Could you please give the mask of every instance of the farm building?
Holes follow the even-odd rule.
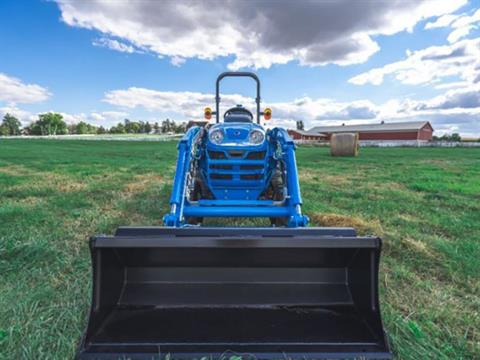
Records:
[[[433,128],[428,121],[406,122],[397,122],[387,123],[383,122],[376,124],[352,125],[330,126],[319,126],[311,129],[306,133],[313,134],[326,134],[328,139],[330,138],[331,134],[335,133],[354,132],[359,134],[359,139],[362,140],[385,141],[407,141],[411,140],[422,141],[432,141]]]
[[[322,140],[326,140],[328,135],[324,134],[314,133],[307,131],[292,129],[288,129],[287,131],[290,136],[295,140],[316,141]]]

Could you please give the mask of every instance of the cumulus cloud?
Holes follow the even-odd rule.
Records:
[[[97,39],[93,40],[92,44],[95,46],[101,47],[105,47],[109,49],[121,52],[130,53],[130,54],[135,53],[142,53],[142,51],[131,45],[121,42],[117,40],[104,37],[102,37]]]
[[[202,118],[204,107],[214,105],[214,95],[196,92],[180,92],[160,91],[135,87],[125,89],[113,90],[106,93],[103,100],[107,103],[125,108],[143,108],[149,111],[172,112],[179,114],[183,119]],[[289,121],[309,119],[314,120],[350,120],[355,119],[362,120],[375,118],[378,112],[374,104],[366,100],[345,103],[323,98],[315,99],[305,97],[288,102],[272,102],[267,105],[274,108],[275,118],[281,121]],[[254,99],[237,94],[224,94],[221,98],[221,112],[237,104],[242,104],[254,112],[255,106]]]
[[[414,106],[416,110],[435,109],[480,109],[480,86],[476,85],[468,88],[459,89],[447,91],[446,93],[429,100],[415,102]]]
[[[50,92],[45,88],[36,84],[26,84],[19,79],[7,75],[3,73],[0,73],[0,101],[3,101],[9,104],[24,103],[31,103],[43,101],[47,99],[51,96]]]
[[[103,101],[113,105],[131,109],[138,108],[142,108],[151,111],[157,111],[166,113],[173,112],[181,115],[185,118],[195,118],[202,117],[204,107],[214,105],[214,96],[210,94],[186,91],[182,92],[162,91],[136,87],[131,87],[127,89],[112,90],[106,93],[104,97]],[[222,107],[231,107],[237,104],[242,104],[248,107],[252,107],[254,103],[252,99],[236,94],[226,94],[222,96]]]
[[[471,15],[454,15],[450,14],[444,15],[440,17],[433,22],[428,22],[425,27],[425,29],[448,27],[452,28],[452,31],[449,35],[447,39],[451,44],[466,36],[474,29],[478,28],[478,24],[480,23],[480,8]]]
[[[129,116],[129,113],[124,111],[109,111],[95,112],[96,111],[88,113],[74,113],[60,112],[60,113],[67,124],[75,124],[82,121],[95,125],[100,126],[109,127],[122,121]]]
[[[413,52],[408,52],[406,59],[388,64],[379,68],[375,68],[351,78],[349,82],[356,85],[362,85],[369,84],[378,85],[382,84],[386,76],[392,76],[397,80],[404,84],[414,85],[436,83],[452,76],[457,76],[468,83],[474,83],[479,81],[480,69],[480,38],[463,40],[454,44],[441,46],[433,46]]]
[[[0,119],[9,114],[17,118],[21,122],[22,126],[27,126],[38,119],[38,115],[50,112],[56,112],[60,113],[67,124],[75,124],[81,121],[100,126],[109,127],[120,122],[129,117],[129,113],[122,111],[108,111],[84,113],[72,113],[52,110],[37,112],[33,112],[22,109],[14,105],[9,105],[0,107]]]
[[[37,116],[28,111],[21,109],[14,105],[8,105],[6,106],[0,107],[0,118],[2,118],[7,114],[9,114],[15,117],[21,122],[22,126],[26,126],[27,125],[33,121],[36,120]]]
[[[375,104],[368,100],[359,100],[348,102],[343,102],[325,98],[312,99],[310,96],[282,102],[267,102],[263,105],[273,108],[273,121],[270,125],[289,127],[294,127],[297,120],[303,120],[307,128],[319,125],[338,125],[346,121],[352,124],[419,120],[431,121],[434,127],[440,133],[447,132],[451,129],[466,135],[474,135],[475,131],[479,131],[480,123],[476,123],[480,118],[480,94],[479,87],[475,85],[468,89],[458,89],[446,91],[443,95],[427,100],[419,101],[413,99],[399,100],[393,99],[382,104]],[[103,101],[124,109],[142,109],[158,114],[174,113],[179,120],[201,119],[203,115],[203,107],[214,105],[214,98],[213,94],[186,91],[182,92],[161,91],[136,87],[114,90],[105,93]],[[242,104],[251,110],[255,110],[254,99],[237,94],[223,94],[221,112],[237,104]]]
[[[215,1],[211,0],[199,1],[182,0],[174,1],[142,1],[136,2],[96,0],[89,1],[71,0],[57,0],[61,11],[62,19],[67,25],[97,30],[107,36],[122,39],[137,48],[145,49],[158,55],[171,57],[173,65],[179,65],[182,60],[190,58],[209,59],[233,55],[235,60],[228,66],[233,69],[244,67],[267,68],[274,64],[281,64],[294,60],[306,65],[321,65],[330,63],[346,65],[364,62],[380,48],[373,38],[377,35],[390,35],[403,31],[411,31],[419,21],[452,13],[465,4],[467,0],[392,1],[370,2],[342,0],[334,1]]]

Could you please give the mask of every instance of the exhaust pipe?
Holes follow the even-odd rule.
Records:
[[[77,359],[157,359],[169,354],[173,358],[191,359],[205,356],[220,358],[232,352],[248,353],[262,359],[297,358],[349,358],[390,359],[391,355],[382,325],[378,300],[378,267],[381,239],[373,237],[357,237],[352,228],[162,228],[158,227],[144,228],[119,228],[114,237],[100,236],[92,238],[90,243],[93,269],[93,298],[88,326],[77,352]]]

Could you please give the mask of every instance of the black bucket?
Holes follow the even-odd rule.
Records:
[[[223,228],[120,228],[114,237],[95,237],[90,241],[93,266],[93,300],[88,326],[77,353],[77,359],[163,359],[168,353],[172,359],[215,358],[229,358],[234,352],[262,359],[305,358],[362,358],[389,359],[391,355],[382,325],[378,301],[378,268],[381,240],[373,237],[357,237],[354,230],[337,228],[267,229]]]

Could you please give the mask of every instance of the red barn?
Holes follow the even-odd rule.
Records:
[[[287,131],[290,136],[294,140],[302,140],[313,141],[326,140],[327,136],[324,134],[313,133],[309,131],[298,130],[294,129],[288,129]]]
[[[359,139],[362,140],[392,141],[399,140],[410,140],[431,141],[434,129],[428,121],[406,122],[397,122],[387,123],[383,122],[376,124],[352,125],[330,126],[323,126],[315,127],[309,130],[308,133],[313,134],[326,134],[330,138],[331,134],[336,133],[350,132],[359,134]]]

